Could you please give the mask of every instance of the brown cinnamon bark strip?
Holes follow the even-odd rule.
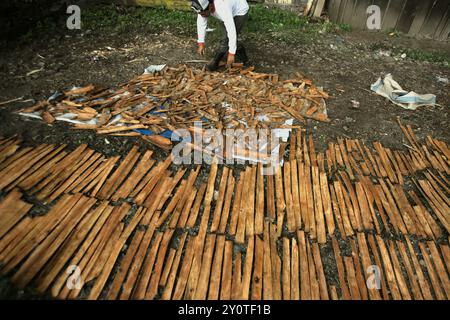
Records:
[[[137,146],[133,146],[133,147],[127,155],[122,161],[120,165],[106,182],[104,186],[99,190],[98,197],[101,199],[109,199],[116,190],[120,185],[131,170],[135,163],[139,157],[138,149]]]
[[[300,296],[301,300],[311,300],[311,287],[309,274],[308,257],[306,247],[305,235],[303,231],[298,231],[297,234],[298,243],[299,251],[299,256],[300,286]]]
[[[306,245],[306,249],[308,257],[309,271],[310,280],[311,292],[311,299],[314,300],[320,300],[320,290],[318,278],[316,272],[316,268],[314,262],[314,260],[311,251],[310,244],[307,240]]]
[[[448,274],[449,272],[450,274],[450,249],[448,245],[441,244],[440,247],[444,262],[446,266]]]
[[[272,265],[272,278],[273,300],[282,300],[281,277],[281,260],[277,252],[277,243],[276,245],[277,237],[276,226],[271,224],[270,225],[270,246]]]
[[[437,300],[445,300],[446,298],[445,292],[443,291],[443,287],[438,275],[437,274],[434,267],[426,247],[424,243],[420,242],[419,243],[419,247],[422,254],[423,260],[425,261],[427,272],[431,281],[431,284]]]
[[[135,199],[136,203],[142,203],[146,198],[152,191],[157,182],[161,177],[169,166],[171,164],[172,160],[171,156],[168,156],[164,162],[159,163],[149,171],[145,175],[130,194],[129,196]]]
[[[296,153],[296,136],[295,134],[291,134],[290,136],[290,140],[289,142],[290,146],[289,159],[291,161],[295,159]]]
[[[80,250],[86,250],[82,246],[84,240],[91,232],[96,233],[99,227],[95,226],[101,215],[109,216],[109,212],[105,212],[108,206],[108,202],[102,202],[98,207],[90,211],[83,219],[73,231],[70,236],[60,248],[58,251],[47,264],[37,280],[37,290],[42,293],[45,292],[52,282],[57,279],[58,275],[65,265],[76,252],[77,255]]]
[[[160,281],[163,270],[162,270],[167,250],[169,247],[169,243],[175,230],[167,229],[164,233],[163,239],[160,247],[158,253],[158,257],[156,261],[155,265],[153,269],[152,276],[150,279],[145,296],[145,299],[149,299],[153,300],[158,292],[158,285]]]
[[[291,265],[290,243],[289,239],[287,238],[283,238],[283,253],[282,274],[282,284],[283,300],[290,300],[291,298],[291,281],[290,276],[291,270],[290,263]]]
[[[145,299],[145,294],[151,275],[153,269],[157,254],[159,249],[162,244],[161,242],[163,238],[164,233],[160,232],[157,232],[152,243],[149,248],[151,248],[146,257],[141,268],[140,276],[137,280],[134,291],[133,290],[132,297],[134,299]]]
[[[130,206],[127,204],[122,204],[122,206],[113,208],[105,224],[96,236],[94,241],[88,248],[85,254],[81,255],[77,264],[80,268],[80,272],[83,276],[83,283],[88,283],[100,275],[101,271],[105,265],[113,247],[117,242],[124,229],[124,224],[120,221],[130,212]],[[67,286],[64,286],[58,296],[61,299],[73,299],[78,297],[81,291],[78,289],[73,289],[69,290]]]
[[[417,277],[411,265],[404,243],[400,241],[396,241],[397,246],[401,255],[403,264],[405,267],[407,274],[410,286],[411,286],[413,296],[415,300],[423,300],[423,297],[418,283],[416,280]]]
[[[246,222],[246,226],[245,230],[247,238],[248,237],[253,236],[255,233],[255,204],[256,182],[257,168],[256,166],[252,166],[250,172],[250,183],[249,187],[247,207],[246,214],[247,216],[245,220]]]
[[[296,159],[300,161],[300,162],[303,161],[302,152],[302,129],[298,129],[297,131],[296,129]]]
[[[371,266],[373,266],[370,256],[369,251],[364,233],[357,233],[357,238],[359,250],[361,254],[362,268],[363,268],[362,272],[364,275],[365,282],[363,280],[364,286],[372,279],[373,275],[373,271],[371,270]],[[375,286],[367,288],[368,294],[371,300],[379,300],[381,299],[379,291],[381,287],[379,289]],[[379,283],[381,284],[381,279]]]
[[[0,213],[2,222],[0,225],[0,239],[10,231],[24,217],[33,205],[25,202],[21,200],[22,193],[16,189],[13,189],[0,203]]]
[[[317,239],[318,243],[322,244],[326,242],[326,230],[324,216],[322,199],[319,176],[319,170],[317,166],[312,166],[312,176],[314,196],[315,208],[315,216],[317,224]]]
[[[365,230],[369,230],[373,229],[373,227],[372,218],[369,209],[368,201],[361,182],[356,182],[356,193],[359,204],[361,215],[363,225]]]
[[[37,194],[38,191],[38,197],[42,200],[46,197],[62,182],[69,177],[71,173],[84,163],[95,152],[92,150],[86,149],[85,145],[82,145],[65,157],[52,168],[51,174],[44,179],[33,189]]]
[[[344,229],[346,237],[347,236],[351,236],[354,234],[350,221],[345,202],[342,188],[340,183],[338,180],[334,181],[334,188],[339,205],[340,211],[340,215],[342,219]]]
[[[75,205],[72,209],[60,223],[31,254],[13,277],[12,280],[17,286],[22,287],[26,286],[39,271],[43,268],[46,263],[57,250],[78,223],[94,204],[97,200],[82,197]]]
[[[312,135],[311,134],[308,136],[309,142],[309,146],[310,162],[312,166],[316,166],[318,165],[317,161],[317,157],[316,155],[314,143]]]
[[[229,173],[226,194],[223,207],[222,212],[221,218],[219,226],[218,231],[221,234],[225,234],[226,228],[229,218],[233,192],[234,192],[235,182],[234,175],[233,177],[233,173],[230,169]],[[264,202],[264,197],[263,200]]]
[[[144,235],[144,231],[138,229],[135,234],[129,247],[128,248],[124,258],[121,263],[119,271],[114,277],[113,283],[109,289],[107,296],[107,299],[111,300],[115,300],[118,296],[123,282],[126,276],[137,250]]]
[[[224,259],[225,235],[218,235],[216,239],[216,244],[215,249],[214,258],[211,269],[211,274],[209,282],[208,300],[219,300],[219,296],[220,284],[223,276],[222,274],[222,264]]]
[[[173,212],[177,206],[181,201],[182,198],[187,192],[186,188],[187,182],[186,180],[182,180],[179,185],[173,196],[171,198],[167,206],[164,211],[160,216],[157,222],[157,227],[159,227],[163,225],[168,217],[171,216],[171,218],[173,218],[175,214],[173,214]]]
[[[328,180],[327,176],[325,172],[321,172],[320,175],[320,182],[321,196],[323,203],[323,208],[325,216],[326,224],[328,232],[329,235],[333,235],[335,231],[335,226],[332,209],[332,203],[328,184]]]
[[[344,256],[343,258],[347,274],[347,280],[349,284],[350,292],[352,301],[353,300],[361,300],[361,296],[359,290],[357,281],[352,257]]]
[[[332,237],[332,243],[338,274],[340,289],[341,289],[342,299],[346,300],[350,300],[351,298],[350,292],[348,287],[347,284],[344,266],[340,251],[339,245],[335,237]]]
[[[344,145],[344,143],[342,139],[338,139],[338,144],[337,144],[339,147],[346,170],[351,180],[354,180],[355,178],[348,158],[347,151]]]
[[[251,300],[262,300],[263,276],[264,251],[264,242],[259,235],[255,235],[255,243],[254,264],[252,277],[251,292]]]
[[[388,157],[384,149],[379,142],[374,142],[373,144],[375,148],[379,155],[381,164],[388,177],[392,183],[398,183],[398,181]]]
[[[100,168],[104,165],[107,160],[106,158],[102,156],[102,157],[98,158],[85,172],[76,178],[72,184],[67,188],[65,192],[68,193],[75,193],[79,192],[91,181],[100,173],[99,168]]]
[[[61,152],[67,145],[61,145],[48,154],[43,158],[31,167],[6,188],[7,191],[11,190],[17,186],[25,190],[30,189],[34,184],[27,187],[26,181],[38,181],[34,183],[36,183],[46,175],[51,167],[65,156],[67,152]]]
[[[262,298],[265,300],[273,300],[273,290],[272,286],[273,282],[272,277],[272,254],[271,249],[269,233],[269,222],[265,220],[264,227],[264,235],[263,248],[264,252],[263,253],[264,257],[263,268],[263,293]]]
[[[186,171],[186,169],[179,169],[173,177],[168,179],[169,183],[168,184],[164,189],[161,197],[155,198],[152,197],[152,194],[149,195],[145,201],[144,200],[143,206],[148,208],[152,207],[154,202],[158,203],[158,205],[155,209],[161,211],[163,206],[171,195],[174,189],[179,183],[181,179],[184,175]]]
[[[284,165],[284,193],[286,201],[287,226],[289,231],[290,232],[294,232],[296,228],[296,220],[295,218],[293,204],[291,188],[291,177],[290,162],[286,161]],[[278,224],[279,231],[280,230],[282,229],[282,225]],[[279,235],[281,235],[280,232]]]
[[[36,152],[35,148],[31,147],[25,147],[16,152],[8,158],[1,163],[0,164],[0,175],[4,175],[6,171],[4,170],[7,166],[11,168],[15,166],[20,159],[22,159],[31,155]]]
[[[292,252],[291,257],[291,273],[290,277],[291,281],[291,290],[290,288],[291,296],[291,300],[299,300],[300,298],[299,276],[299,255],[297,242],[295,238],[292,238],[291,243]]]
[[[0,260],[3,263],[1,271],[6,274],[14,268],[44,240],[48,235],[52,233],[59,224],[67,218],[68,213],[73,213],[72,208],[81,198],[80,194],[72,196],[63,196],[61,200],[55,205],[50,210],[45,216],[35,217],[30,224],[30,228],[27,230],[23,230],[23,233],[16,243],[11,242],[0,254]]]
[[[298,163],[299,189],[299,190],[300,212],[304,225],[304,229],[307,233],[308,232],[310,231],[310,224],[308,206],[307,193],[306,186],[305,171],[304,167],[305,167],[304,163]]]
[[[352,250],[352,256],[355,269],[355,273],[356,279],[358,286],[359,292],[362,300],[368,300],[369,296],[367,290],[367,285],[363,275],[363,271],[362,271],[360,259],[359,260],[360,254],[358,248],[354,239],[350,239],[350,242]]]
[[[431,256],[430,254],[430,259],[431,259],[434,265],[439,278],[443,288],[448,298],[450,297],[450,283],[449,278],[445,269],[445,267],[441,259],[439,251],[434,241],[427,241],[427,245],[430,250]]]
[[[172,288],[166,287],[163,293],[163,298],[166,299],[180,300],[183,296],[190,271],[192,263],[193,256],[196,245],[197,239],[196,237],[190,237],[189,241],[183,260],[177,280],[176,286],[174,286],[175,289],[171,298],[171,294]],[[175,277],[176,273],[174,276]]]
[[[314,260],[317,275],[319,284],[321,301],[322,300],[329,300],[329,295],[328,293],[326,280],[324,271],[320,254],[319,246],[317,243],[313,243],[312,246],[312,252]]]
[[[233,242],[226,240],[225,243],[225,248],[223,262],[222,276],[220,288],[220,300],[230,300],[231,296],[232,275],[233,251]]]
[[[96,178],[91,181],[83,190],[84,193],[88,193],[90,196],[95,197],[102,186],[113,169],[115,165],[120,158],[120,156],[116,156],[107,160],[105,164],[101,169],[101,170]]]
[[[313,196],[313,192],[311,184],[311,168],[309,165],[305,165],[304,177],[306,182],[306,190],[305,188],[307,203],[307,211],[309,224],[310,228],[309,227],[310,237],[312,239],[316,239],[317,237],[317,228],[316,230],[317,223],[314,209],[315,209]]]
[[[243,300],[248,300],[250,295],[250,287],[252,270],[254,257],[255,236],[250,236],[248,239],[245,262],[242,276],[241,293],[240,299]]]
[[[357,228],[358,232],[363,230],[363,225],[358,202],[356,194],[352,184],[348,176],[345,172],[341,172],[342,181],[343,181],[348,192],[349,198],[351,201],[351,206],[349,205],[347,206],[349,213],[350,218],[351,220],[353,215],[354,224],[354,228]],[[344,199],[347,195],[347,193],[345,193],[343,188]],[[352,223],[353,225],[353,220]]]
[[[378,267],[379,274],[381,285],[381,292],[383,299],[384,300],[388,300],[389,298],[385,276],[385,272],[384,271],[382,261],[379,252],[378,248],[375,241],[374,236],[369,234],[367,237],[371,250],[373,257],[375,261],[375,266]]]
[[[224,201],[225,193],[227,185],[229,173],[229,171],[228,167],[224,167],[222,173],[219,186],[218,194],[213,215],[213,218],[211,226],[210,232],[216,232],[219,226],[220,221],[222,213],[222,209]]]
[[[216,239],[216,234],[210,234],[206,236],[206,241],[200,269],[200,272],[196,288],[195,293],[192,297],[196,300],[205,300],[207,296],[208,285],[211,272],[211,267]]]
[[[290,214],[291,212],[290,208],[287,207],[291,205],[287,197],[290,195],[285,193],[287,192],[285,189],[286,185],[282,181],[287,182],[283,180],[282,170],[281,167],[276,169],[275,181],[276,193],[277,215],[277,224],[278,236],[281,236],[282,229],[283,227],[285,214]],[[292,226],[289,222],[293,222],[288,220],[288,225],[288,227],[292,228]],[[284,172],[286,170],[284,166]]]
[[[194,186],[190,191],[191,192],[187,191],[188,195],[184,204],[182,208],[177,206],[176,210],[180,210],[180,212],[179,217],[172,216],[172,218],[170,221],[169,227],[173,229],[177,227],[180,228],[184,228],[189,217],[190,212],[195,199],[197,194],[197,190]]]
[[[192,228],[195,226],[199,213],[201,204],[203,200],[207,185],[204,183],[202,183],[198,191],[196,196],[195,201],[192,207],[191,213],[186,224],[186,227]]]
[[[377,218],[374,207],[374,201],[376,205],[377,203],[375,199],[375,196],[373,187],[370,181],[368,182],[369,178],[367,177],[362,177],[360,181],[364,194],[367,200],[369,213],[370,213],[371,221],[375,227],[377,234],[380,234],[381,230],[380,224]],[[384,214],[384,213],[379,211],[382,220],[384,224],[385,219]],[[389,230],[389,227],[387,226],[386,230]]]
[[[129,299],[135,286],[140,271],[146,257],[146,254],[155,231],[154,225],[154,221],[148,225],[142,240],[136,253],[134,259],[130,268],[127,276],[123,283],[122,287],[123,287],[119,297],[120,300],[124,300]],[[156,214],[151,218],[156,221]],[[148,215],[148,209],[147,212]]]
[[[379,236],[375,236],[376,239],[378,244],[383,262],[383,264],[388,285],[390,289],[391,294],[394,300],[401,300],[402,298],[401,294],[398,288],[394,268],[392,267],[391,260],[390,256],[383,240]]]
[[[67,193],[67,190],[73,182],[85,172],[96,160],[101,158],[101,154],[97,153],[94,153],[89,159],[69,176],[67,180],[66,180],[60,185],[59,185],[57,189],[53,191],[53,193],[48,197],[48,201],[51,202],[61,195],[63,193]]]
[[[29,190],[33,187],[48,175],[51,174],[52,170],[57,163],[62,160],[67,156],[67,152],[63,151],[59,152],[59,151],[64,149],[67,145],[63,145],[58,148],[53,152],[46,157],[41,160],[46,162],[45,164],[28,176],[24,176],[18,179],[17,186],[24,190]]]
[[[274,176],[272,175],[266,175],[266,188],[267,192],[266,203],[268,216],[272,221],[276,219],[275,201],[275,197]]]
[[[185,242],[187,237],[187,233],[183,233],[177,248],[175,257],[172,263],[170,268],[170,272],[168,271],[167,272],[167,278],[164,282],[163,287],[164,285],[164,290],[161,296],[162,301],[163,300],[168,300],[172,291],[175,281],[175,279],[183,250]],[[162,277],[161,278],[162,280],[165,276],[166,271],[168,268],[166,267],[165,271]],[[172,249],[170,250],[174,250],[176,249]]]
[[[332,201],[333,215],[336,220],[336,223],[339,230],[339,232],[343,237],[346,235],[344,229],[342,219],[340,212],[339,205],[336,196],[334,188],[332,184],[329,185],[330,189],[331,199]]]
[[[300,210],[300,201],[299,190],[298,171],[297,162],[294,158],[294,160],[291,160],[291,188],[293,204],[293,211],[296,223],[296,228],[301,228],[302,226],[302,218]]]
[[[119,254],[123,246],[129,237],[143,217],[143,211],[139,212],[139,210],[133,217],[130,222],[125,228],[120,236],[118,240],[112,248],[111,252],[104,266],[89,294],[89,299],[97,299],[105,285],[107,280],[108,279],[116,261]]]
[[[396,189],[388,180],[387,182],[389,187],[390,191],[392,198],[395,203],[391,205],[391,207],[397,205],[400,211],[395,211],[399,214],[397,217],[397,221],[403,220],[405,226],[407,230],[410,234],[416,234],[423,235],[422,229],[418,225],[417,227],[416,219],[414,211],[409,204],[407,199],[402,196],[403,190],[402,186],[398,185]]]
[[[118,189],[112,197],[112,200],[115,201],[122,198],[124,199],[128,197],[135,186],[140,182],[143,177],[152,167],[155,161],[151,159],[153,151],[146,151],[140,160],[136,167],[130,175],[124,182],[120,189]]]
[[[411,296],[406,282],[403,276],[401,267],[399,262],[397,253],[393,241],[388,241],[388,247],[390,254],[391,259],[394,270],[397,283],[403,298],[403,300],[411,300]]]
[[[242,288],[242,252],[237,252],[235,260],[233,266],[233,274],[231,292],[231,300],[237,300],[241,299],[241,295],[242,291],[241,286]]]
[[[25,174],[28,170],[32,169],[34,165],[47,155],[55,149],[52,145],[43,145],[28,153],[23,157],[14,162],[8,166],[0,172],[0,189],[3,189],[11,183],[18,179],[21,175]]]
[[[429,285],[427,279],[426,279],[421,266],[418,260],[417,255],[410,241],[406,240],[406,243],[408,247],[408,251],[412,261],[413,261],[414,270],[418,280],[422,294],[423,294],[424,299],[429,300],[433,300],[433,296]]]
[[[399,229],[403,234],[407,234],[408,232],[401,215],[396,205],[393,197],[386,185],[383,179],[379,179],[380,184],[379,189],[379,194],[381,199],[383,203],[383,206],[387,205],[389,206],[384,208],[386,208],[386,213],[388,214],[391,221],[393,225]]]
[[[248,207],[248,194],[250,186],[251,181],[251,168],[247,167],[245,171],[242,175],[243,182],[242,191],[239,208],[238,218],[236,231],[235,242],[242,244],[244,242]]]
[[[241,199],[242,195],[242,191],[243,187],[245,174],[243,173],[242,172],[236,184],[234,196],[232,209],[228,231],[230,235],[235,236],[236,234],[238,220],[239,216]]]
[[[209,175],[207,188],[206,191],[204,203],[205,207],[203,213],[200,223],[200,226],[196,240],[196,244],[194,250],[194,254],[192,260],[191,270],[190,270],[188,282],[186,283],[186,287],[184,297],[186,299],[192,299],[195,294],[198,281],[202,261],[203,253],[210,214],[211,207],[210,207],[213,195],[214,187],[215,180],[217,172],[217,163],[214,163],[211,167],[210,175]]]

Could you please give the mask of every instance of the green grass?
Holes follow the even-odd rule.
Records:
[[[450,66],[450,54],[443,52],[428,52],[420,50],[412,49],[404,49],[403,52],[406,53],[408,58],[413,60],[420,61],[426,61],[436,63],[445,63]]]
[[[409,59],[415,61],[429,62],[432,63],[443,64],[450,67],[450,54],[446,52],[440,51],[427,51],[416,49],[407,48],[402,46],[397,46],[393,47],[384,44],[376,43],[370,47],[370,50],[375,52],[381,50],[390,50],[394,56],[399,56],[405,53],[406,55],[406,59]]]
[[[101,32],[108,31],[125,32],[145,30],[152,32],[168,30],[176,34],[187,35],[191,36],[196,34],[196,14],[191,11],[170,10],[163,8],[139,7],[118,7],[114,5],[92,5],[81,9],[82,29],[79,31],[70,31],[65,28],[65,16],[61,17],[60,21],[45,20],[27,34],[24,39],[29,40],[35,37],[40,37],[55,33],[65,33],[84,32],[88,30]],[[310,22],[308,18],[289,11],[278,8],[270,8],[261,4],[251,5],[248,24],[245,28],[245,35],[257,39],[262,37],[268,40],[275,40],[289,42],[305,41],[321,34],[339,31],[348,31],[349,27],[344,25],[340,26],[327,22]],[[215,19],[209,19],[209,27],[219,29],[219,22]],[[212,32],[212,38],[220,37],[220,32]]]
[[[175,10],[168,10],[164,8],[127,7],[122,7],[120,11],[114,6],[92,6],[82,11],[82,29],[98,30],[111,29],[118,31],[127,31],[146,27],[150,27],[158,30],[166,28],[170,28],[175,31],[192,32],[195,28],[195,15],[190,12]]]

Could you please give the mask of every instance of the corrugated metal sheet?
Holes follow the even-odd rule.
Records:
[[[443,40],[448,40],[450,35],[450,0],[329,0],[327,8],[332,21],[338,23],[345,23],[350,25],[354,28],[363,30],[367,28],[366,24],[368,16],[366,12],[367,8],[371,5],[378,5],[381,9],[382,22],[381,27],[383,31],[396,30],[410,35]]]

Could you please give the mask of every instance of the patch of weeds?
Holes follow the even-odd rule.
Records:
[[[343,31],[344,32],[350,32],[352,29],[350,25],[348,24],[342,23],[344,24],[339,24],[338,26],[339,30]]]
[[[445,52],[441,51],[428,51],[408,48],[401,46],[398,47],[389,45],[384,43],[373,43],[368,49],[374,52],[382,50],[387,51],[391,51],[393,56],[398,56],[404,54],[406,54],[407,59],[418,61],[434,63],[443,64],[450,67],[450,53]]]
[[[248,32],[268,33],[295,29],[299,29],[307,24],[308,24],[308,18],[289,11],[278,8],[270,8],[260,4],[250,6],[249,19],[247,27]]]
[[[341,27],[328,21],[313,21],[309,18],[298,14],[294,12],[275,7],[270,7],[260,4],[251,5],[248,24],[245,32],[255,39],[280,41],[286,43],[309,43],[321,36],[319,35],[348,30],[349,28],[345,26]]]
[[[414,49],[405,49],[401,50],[395,50],[400,52],[406,53],[407,57],[410,59],[417,61],[425,61],[435,63],[442,63],[447,65],[448,67],[450,64],[450,54],[445,52],[430,52]]]

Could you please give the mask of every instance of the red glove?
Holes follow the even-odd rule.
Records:
[[[227,67],[231,67],[232,65],[235,61],[235,54],[229,53],[228,52],[227,61]]]
[[[200,42],[199,41],[198,46],[197,52],[198,54],[203,56],[205,52],[205,44],[204,42]]]

